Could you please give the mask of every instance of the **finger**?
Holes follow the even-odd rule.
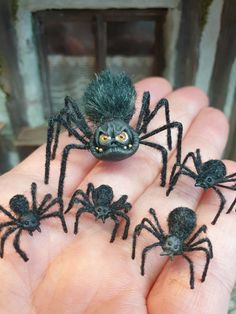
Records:
[[[148,210],[151,207],[155,209],[160,223],[164,230],[167,230],[167,218],[170,211],[179,206],[195,209],[202,193],[202,189],[194,187],[194,183],[192,178],[181,176],[173,192],[166,198],[166,189],[162,189],[159,185],[159,178],[157,178],[151,186],[146,190],[144,195],[137,200],[134,205],[134,210],[130,213],[132,220],[131,230],[134,230],[136,224],[140,223],[143,217],[149,217]],[[202,150],[203,160],[211,158],[220,158],[225,146],[228,132],[228,125],[225,116],[218,110],[210,108],[203,108],[197,117],[193,122],[183,141],[183,157],[190,151],[195,151],[196,147],[198,147]],[[160,250],[156,249],[156,251],[148,253],[148,258],[146,262],[146,270],[145,281],[149,282],[150,286],[153,284],[167,259],[158,255]],[[137,262],[137,269],[140,273],[140,251],[146,246],[151,244],[156,240],[146,232],[145,232],[139,237],[136,250],[137,252],[136,264]],[[168,173],[171,173],[171,168],[175,162],[175,158],[173,155],[168,164]],[[219,132],[219,123],[222,126]]]
[[[81,181],[84,176],[96,165],[97,161],[88,151],[79,150],[72,150],[69,155],[67,166],[66,178],[67,184],[65,184],[66,189],[65,193],[71,194]],[[21,163],[13,170],[13,174],[24,175],[25,179],[30,178],[29,181],[32,180],[32,173],[33,175],[33,180],[37,182],[41,182],[44,175],[45,153],[45,145],[43,145]],[[134,117],[134,121],[137,117],[141,103],[142,96],[144,91],[149,90],[152,96],[152,104],[156,103],[161,98],[166,96],[171,90],[169,82],[162,78],[149,78],[141,81],[134,85],[137,91],[137,109]],[[66,145],[74,143],[74,144],[79,143],[73,136],[69,137],[66,132],[61,134],[57,153],[55,160],[51,161],[50,180],[50,190],[56,192],[60,170],[61,160],[61,155],[63,150]]]
[[[213,314],[219,314],[227,312],[230,295],[236,279],[236,272],[235,268],[236,258],[236,242],[232,240],[236,238],[236,218],[235,211],[227,215],[224,212],[215,226],[211,224],[212,219],[219,207],[219,201],[216,197],[214,191],[210,190],[203,196],[197,209],[198,221],[198,226],[208,223],[207,236],[212,242],[214,256],[209,265],[208,273],[205,282],[201,284],[200,280],[205,262],[205,256],[200,252],[193,252],[188,255],[192,260],[194,264],[195,282],[195,290],[190,290],[188,285],[189,279],[189,271],[188,266],[184,260],[180,257],[175,259],[173,263],[168,262],[152,289],[149,295],[148,306],[150,314],[156,313],[157,309],[161,312],[165,309],[165,313],[197,313],[202,314],[206,313]],[[224,193],[229,205],[235,198],[235,191],[225,190]],[[229,174],[236,172],[236,163],[230,162],[225,162]],[[204,233],[199,239],[205,236]]]

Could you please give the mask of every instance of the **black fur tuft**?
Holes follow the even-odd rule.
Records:
[[[93,123],[97,124],[101,124],[107,121],[115,119],[119,119],[124,120],[127,124],[134,114],[135,108],[136,92],[133,85],[131,80],[125,72],[122,72],[118,74],[115,74],[108,70],[104,70],[90,83],[85,91],[82,101],[82,106],[83,110],[86,115]]]

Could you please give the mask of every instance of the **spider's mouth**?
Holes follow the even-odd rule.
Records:
[[[90,146],[90,150],[93,155],[97,158],[102,160],[117,161],[125,159],[129,157],[134,154],[137,150],[139,146],[139,140],[140,139],[136,138],[134,140],[126,145],[123,145],[117,142],[113,142],[111,145],[107,146],[100,146],[93,142],[92,146],[91,144]]]

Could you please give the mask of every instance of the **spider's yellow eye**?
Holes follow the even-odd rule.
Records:
[[[116,140],[122,143],[127,141],[129,138],[128,134],[124,131],[122,132],[116,136]]]
[[[100,144],[107,144],[110,140],[111,139],[109,135],[103,133],[99,136],[99,140]]]

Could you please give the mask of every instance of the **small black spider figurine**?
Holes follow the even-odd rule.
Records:
[[[226,175],[226,168],[224,164],[221,160],[209,160],[205,162],[202,162],[200,152],[198,148],[195,153],[192,152],[188,153],[181,164],[175,164],[173,168],[171,173],[169,187],[166,194],[168,196],[175,186],[180,176],[181,175],[185,175],[190,177],[194,179],[196,187],[200,187],[206,190],[207,189],[212,188],[216,192],[220,199],[220,204],[219,209],[215,217],[212,222],[213,226],[216,223],[220,215],[224,208],[226,201],[224,196],[218,187],[232,190],[236,190],[236,173]],[[194,172],[185,165],[190,157],[192,159],[197,173]],[[233,182],[235,183],[231,186],[225,185],[221,183],[230,183]],[[178,171],[175,170],[179,167]]]
[[[62,126],[81,143],[77,144],[70,144],[64,147],[62,157],[58,191],[58,196],[62,197],[68,156],[70,151],[75,149],[84,150],[88,150],[99,160],[117,161],[125,159],[133,155],[138,149],[140,144],[146,145],[155,149],[161,153],[163,166],[161,176],[161,186],[165,186],[166,180],[167,156],[167,149],[163,146],[157,143],[153,142],[150,138],[154,135],[165,131],[167,135],[167,146],[170,151],[172,148],[172,140],[171,129],[177,129],[178,133],[177,138],[177,154],[176,159],[178,163],[181,159],[181,149],[183,128],[181,122],[170,122],[169,105],[167,99],[161,99],[152,111],[150,111],[150,93],[144,91],[141,108],[136,126],[132,128],[129,123],[134,114],[136,95],[135,89],[130,79],[125,73],[115,74],[106,69],[98,75],[89,85],[86,90],[80,104],[76,103],[71,97],[65,97],[65,106],[59,113],[52,117],[49,121],[46,150],[45,175],[44,181],[47,185],[49,181],[50,162],[55,156],[58,145],[60,131]],[[147,126],[163,106],[165,111],[166,124],[147,133]],[[91,125],[87,124],[87,120],[91,121]]]
[[[14,214],[13,216],[9,211],[0,206],[0,211],[12,220],[0,223],[0,232],[3,228],[7,227],[6,231],[1,235],[0,254],[1,258],[3,258],[4,252],[4,245],[7,238],[13,233],[17,230],[13,243],[14,247],[16,251],[22,258],[25,262],[28,261],[28,257],[26,253],[20,248],[20,237],[23,231],[27,231],[31,236],[35,230],[41,233],[40,224],[40,220],[47,219],[52,217],[56,217],[60,218],[64,232],[67,232],[67,227],[64,219],[63,210],[63,205],[61,199],[56,198],[51,201],[52,195],[47,193],[39,205],[36,199],[37,188],[36,183],[32,183],[31,186],[32,203],[31,208],[27,199],[24,195],[18,194],[14,196],[10,199],[9,205],[11,210]],[[47,213],[50,208],[56,204],[59,204],[59,210],[49,213]]]
[[[160,246],[164,252],[159,255],[164,256],[169,256],[172,260],[175,255],[180,255],[188,262],[190,269],[190,285],[191,289],[194,289],[194,268],[192,260],[184,252],[202,251],[205,253],[206,261],[201,280],[203,283],[205,280],[210,260],[213,256],[212,245],[210,241],[207,237],[197,240],[198,236],[203,232],[205,233],[207,229],[206,225],[202,225],[192,236],[189,240],[187,240],[195,228],[196,226],[196,215],[194,211],[185,207],[178,207],[171,211],[168,217],[168,224],[169,234],[165,235],[165,234],[161,227],[155,212],[152,208],[149,210],[154,220],[154,224],[149,218],[144,218],[136,227],[133,236],[133,241],[132,258],[135,259],[135,252],[137,239],[143,228],[156,237],[158,241],[144,248],[142,252],[141,273],[144,276],[144,268],[146,256],[149,250],[155,247]],[[203,243],[207,243],[208,248],[201,246]]]
[[[117,201],[113,202],[113,191],[111,187],[107,185],[101,185],[95,189],[93,184],[89,182],[86,193],[81,190],[76,190],[71,199],[67,209],[65,212],[66,213],[76,204],[80,204],[80,205],[76,214],[76,218],[74,228],[74,233],[77,234],[79,221],[81,214],[85,213],[89,213],[95,216],[96,220],[102,219],[103,223],[109,218],[113,220],[115,224],[110,241],[112,243],[115,239],[116,235],[120,222],[119,217],[124,219],[126,222],[123,234],[122,239],[126,239],[128,235],[130,220],[126,214],[131,208],[131,204],[127,202],[127,195],[121,196]]]

